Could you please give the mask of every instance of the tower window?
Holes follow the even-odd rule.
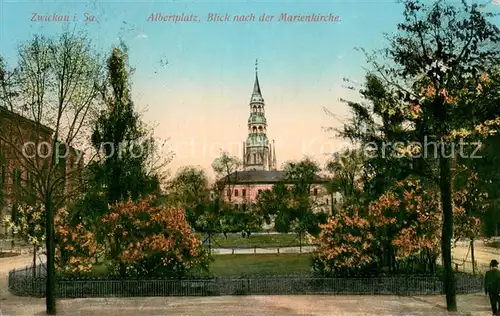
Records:
[[[253,132],[256,132],[257,131],[257,127],[254,126],[253,128]]]
[[[254,152],[253,156],[253,160],[256,165],[257,162],[257,156]]]
[[[259,131],[262,132],[263,128],[262,126],[259,126]]]
[[[242,197],[246,197],[246,189],[242,189]]]
[[[239,193],[238,189],[235,189],[234,195],[237,196],[239,195]]]
[[[316,188],[314,188],[313,193],[314,196],[317,196],[318,194],[318,189]]]

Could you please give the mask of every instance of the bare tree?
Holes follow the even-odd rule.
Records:
[[[220,157],[216,158],[213,162],[212,167],[217,176],[217,183],[216,188],[221,197],[225,196],[228,202],[231,202],[232,195],[233,189],[238,180],[237,177],[237,172],[240,168],[242,164],[240,160],[237,157],[229,155],[227,152],[222,152]]]
[[[83,151],[74,149],[85,144],[85,140],[89,138],[91,119],[101,105],[98,96],[99,86],[102,81],[103,67],[102,61],[92,48],[90,43],[84,35],[66,32],[54,39],[37,36],[20,47],[17,66],[9,70],[2,64],[0,68],[0,114],[0,139],[2,150],[7,155],[6,162],[11,170],[15,165],[20,169],[26,182],[25,191],[44,207],[46,212],[46,243],[47,265],[46,306],[48,314],[55,314],[55,264],[54,215],[81,191],[81,183],[74,181],[83,168],[84,160]]]

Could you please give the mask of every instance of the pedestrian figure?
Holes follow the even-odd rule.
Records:
[[[494,316],[499,316],[498,311],[499,313],[500,297],[500,271],[498,268],[499,262],[496,260],[492,260],[490,264],[490,270],[486,272],[485,277],[485,295],[489,295],[491,306],[492,312]]]

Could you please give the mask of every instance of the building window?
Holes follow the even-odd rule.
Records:
[[[314,196],[317,196],[318,194],[318,189],[316,188],[314,188],[313,193]]]
[[[326,205],[329,205],[329,199],[326,199]]]
[[[246,204],[242,204],[243,211],[246,211]]]
[[[246,197],[246,189],[242,189],[242,197]]]
[[[258,189],[258,194],[261,194],[262,190],[260,189]]]
[[[239,194],[239,193],[238,189],[235,189],[234,195],[237,197]]]

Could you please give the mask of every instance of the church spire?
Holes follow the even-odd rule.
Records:
[[[258,62],[256,59],[255,66],[255,81],[249,106],[250,110],[250,115],[248,119],[248,135],[246,143],[245,155],[244,160],[245,170],[269,170],[271,162],[272,164],[270,145],[266,134],[267,126],[267,121],[265,115],[265,103],[262,97],[258,76]]]
[[[255,64],[255,79],[253,91],[251,99],[251,102],[263,102],[263,100],[259,82],[258,77],[258,59],[256,59]]]

